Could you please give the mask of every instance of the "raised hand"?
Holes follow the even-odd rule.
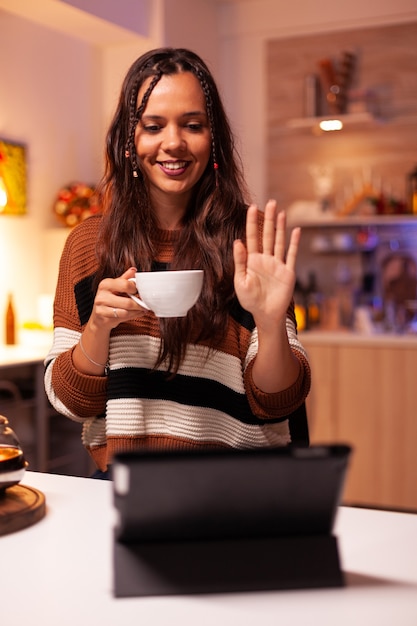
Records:
[[[283,211],[277,213],[277,206],[275,200],[271,200],[266,203],[264,218],[264,225],[261,245],[259,244],[258,225],[258,208],[254,205],[250,206],[247,213],[246,234],[246,247],[241,240],[235,241],[234,246],[235,278],[234,277],[235,290],[241,306],[252,314],[258,327],[268,328],[285,319],[287,309],[292,297],[296,279],[295,272],[295,266],[300,236],[300,229],[296,228],[292,231],[287,252],[286,251],[286,217]]]

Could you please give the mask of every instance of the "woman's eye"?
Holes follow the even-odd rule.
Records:
[[[203,126],[201,123],[189,123],[188,125],[187,123],[187,128],[193,132],[199,132],[202,130]]]
[[[144,130],[147,132],[151,133],[155,133],[159,131],[161,127],[159,125],[155,124],[147,124],[149,125],[144,125]]]

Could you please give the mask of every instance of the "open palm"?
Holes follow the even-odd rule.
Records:
[[[297,228],[292,231],[288,249],[286,254],[286,224],[285,213],[281,212],[276,215],[276,201],[269,201],[265,207],[264,224],[261,246],[258,235],[258,208],[254,205],[250,206],[247,213],[246,236],[246,248],[242,241],[236,241],[234,247],[235,276],[234,281],[236,294],[242,307],[253,315],[257,324],[267,326],[285,318],[286,312],[292,297],[295,283],[295,265],[301,229]]]

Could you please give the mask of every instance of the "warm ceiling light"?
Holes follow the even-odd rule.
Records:
[[[321,130],[326,131],[335,131],[340,130],[343,128],[343,124],[341,120],[337,119],[328,119],[320,121],[319,125]]]

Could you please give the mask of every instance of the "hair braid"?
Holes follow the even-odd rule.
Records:
[[[137,79],[133,87],[132,88],[129,100],[129,128],[126,146],[125,156],[130,159],[133,171],[133,176],[137,179],[140,171],[137,160],[137,155],[135,145],[135,135],[136,127],[142,115],[151,94],[155,86],[162,76],[162,72],[157,70],[150,84],[143,97],[139,107],[137,109],[137,97],[139,89],[139,86],[142,82],[142,73]]]
[[[216,187],[218,184],[218,166],[216,144],[214,131],[215,125],[213,111],[213,104],[210,87],[203,72],[198,68],[193,67],[193,70],[196,76],[199,81],[203,91],[205,99],[208,119],[210,128],[212,156],[216,179]]]

